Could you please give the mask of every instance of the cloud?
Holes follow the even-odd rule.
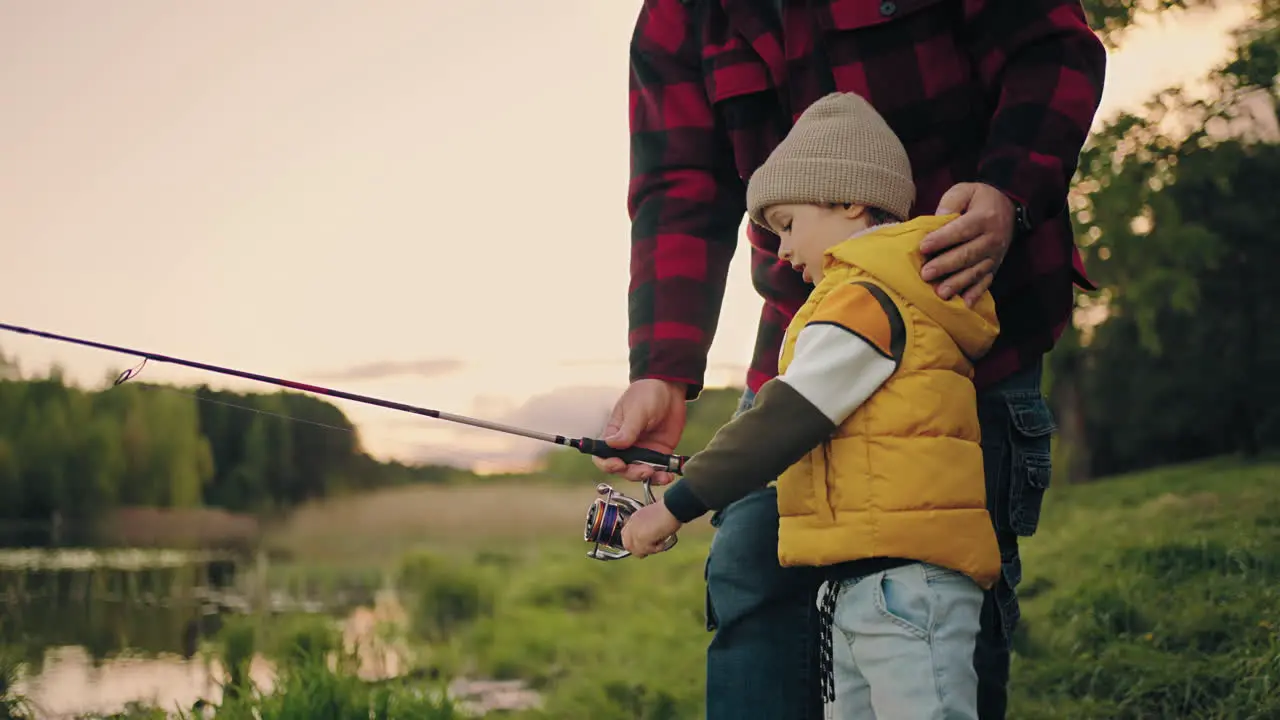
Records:
[[[532,469],[541,453],[523,445],[534,441],[513,442],[511,447],[504,449],[487,449],[451,444],[420,444],[411,451],[411,461],[424,464],[443,465],[480,472],[489,469]]]
[[[601,431],[614,404],[625,388],[618,386],[577,386],[561,388],[533,397],[498,421],[551,433],[577,436],[589,434],[594,435]]]
[[[440,358],[412,361],[382,361],[353,366],[339,370],[320,373],[315,376],[319,379],[329,381],[361,381],[382,379],[395,376],[412,375],[423,377],[438,377],[458,372],[466,365],[463,361],[453,358]]]
[[[564,360],[557,364],[563,367],[616,367],[624,369],[628,367],[628,361],[624,359],[582,359]],[[745,373],[748,366],[742,363],[719,361],[710,361],[707,365],[707,372]]]
[[[533,397],[515,409],[496,417],[479,418],[538,432],[569,437],[599,436],[614,404],[624,388],[617,386],[575,386],[561,388]],[[413,444],[408,453],[415,461],[471,468],[481,465],[528,465],[558,446],[546,442],[453,423],[452,428],[445,436],[431,442]]]

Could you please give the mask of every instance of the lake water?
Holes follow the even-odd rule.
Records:
[[[218,702],[221,668],[200,652],[201,643],[216,634],[226,613],[249,610],[237,576],[251,560],[227,553],[166,550],[67,548],[0,548],[0,643],[23,659],[26,668],[16,690],[29,698],[41,717],[61,718],[83,713],[120,711],[129,701],[146,701],[170,708],[189,709],[198,698]],[[277,597],[270,599],[278,609],[319,611],[323,607],[313,599],[293,600]],[[259,657],[251,671],[259,683],[269,687],[270,665]],[[361,608],[355,604],[337,611],[348,614],[347,625],[361,617]]]
[[[117,711],[131,700],[155,701],[167,706],[189,708],[196,699],[218,694],[211,669],[198,653],[200,642],[217,632],[225,607],[219,607],[219,596],[233,592],[238,561],[226,554],[182,552],[170,550],[104,550],[85,548],[0,548],[0,644],[19,654],[27,666],[17,688],[44,717],[70,717],[77,713]]]
[[[259,558],[238,557],[229,553],[163,550],[68,548],[0,548],[0,645],[20,652],[27,670],[15,689],[30,700],[39,718],[72,718],[85,713],[109,713],[121,710],[131,701],[143,701],[173,710],[189,710],[198,699],[219,703],[221,666],[200,652],[201,643],[214,637],[228,613],[249,611],[251,603],[244,590]],[[404,614],[394,593],[371,590],[334,598],[290,598],[278,594],[260,599],[272,610],[326,612],[340,623],[344,639],[360,650],[362,677],[392,677],[405,671],[404,648],[377,639],[379,622],[404,622]],[[541,700],[521,684],[462,679],[451,684],[450,693],[477,715],[486,710],[536,706]],[[267,690],[271,684],[271,664],[258,656],[249,669],[255,683]]]

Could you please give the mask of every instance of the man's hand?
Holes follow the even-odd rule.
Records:
[[[658,501],[643,507],[630,516],[623,528],[622,537],[624,548],[634,556],[640,558],[662,551],[662,546],[666,539],[677,532],[681,526],[679,520],[672,515],[660,498]]]
[[[674,452],[684,429],[686,417],[685,395],[687,390],[683,385],[655,379],[641,379],[632,383],[618,400],[607,423],[602,439],[612,448],[625,449],[634,446],[644,447],[669,454]],[[593,461],[600,470],[636,481],[651,479],[653,485],[666,485],[673,481],[673,474],[642,464],[627,465],[619,458],[604,459],[593,457]]]
[[[921,275],[926,282],[939,283],[937,294],[945,300],[961,293],[967,306],[972,307],[992,283],[993,277],[1003,260],[1012,240],[1014,225],[1014,204],[1004,193],[989,185],[978,183],[960,183],[948,190],[941,199],[936,214],[961,213],[960,217],[927,235],[921,242],[920,250],[927,257],[946,249],[952,249],[933,258],[923,266]]]

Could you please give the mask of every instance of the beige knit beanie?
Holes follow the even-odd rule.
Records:
[[[855,93],[832,93],[817,101],[804,111],[789,133],[751,177],[747,189],[747,210],[752,221],[767,228],[763,215],[768,206],[785,203],[851,203],[879,208],[905,220],[915,199],[915,190],[908,156],[902,143],[880,115],[865,99]]]

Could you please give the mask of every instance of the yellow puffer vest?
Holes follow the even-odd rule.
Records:
[[[918,276],[924,261],[917,248],[923,236],[956,216],[924,216],[860,234],[826,251],[823,278],[788,328],[780,359],[780,373],[790,364],[797,335],[826,294],[845,283],[864,281],[880,287],[899,308],[905,327],[905,348],[899,368],[875,394],[839,426],[830,438],[786,471],[778,480],[779,560],[783,566],[824,566],[875,556],[911,558],[964,572],[986,589],[994,583],[1000,570],[999,552],[985,500],[985,486],[972,364],[988,350],[999,331],[993,301],[988,293],[971,310],[957,297],[945,302]]]

